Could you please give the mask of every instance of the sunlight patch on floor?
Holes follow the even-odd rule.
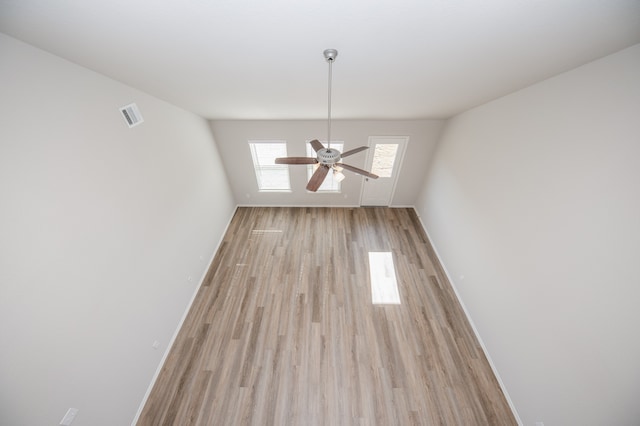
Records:
[[[280,229],[255,229],[250,231],[253,234],[262,234],[277,233],[281,233],[284,231]]]
[[[395,271],[392,252],[369,252],[369,260],[370,276],[372,299],[372,304],[401,304]]]

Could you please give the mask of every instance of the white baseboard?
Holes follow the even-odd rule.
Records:
[[[196,288],[171,339],[155,372],[153,377],[133,420],[130,426],[135,426],[137,423],[144,407],[170,352],[177,337],[186,319],[194,301],[207,275],[215,257],[225,237],[232,220],[239,206],[237,204],[234,209],[210,259],[200,279],[199,284]]]
[[[423,221],[416,208],[412,207],[414,210],[426,235],[443,270],[465,315],[480,346],[500,387],[511,410],[516,420],[520,426],[524,425],[519,416],[511,398],[499,374],[481,337],[456,287],[451,275],[444,264],[440,255]]]
[[[261,204],[240,204],[236,207],[261,207],[284,208],[356,208],[360,205],[316,205],[318,204],[310,205],[300,205],[302,204],[289,205],[277,204],[279,205]]]
[[[311,205],[304,205],[298,204],[290,205],[286,205],[278,204],[280,205],[260,204],[238,204],[237,208],[238,207],[263,207],[286,208],[347,208],[370,207],[378,207],[401,208],[410,208],[415,210],[415,207],[412,205],[401,205],[379,206],[370,206],[350,205],[343,204],[337,205],[319,205],[315,204]]]

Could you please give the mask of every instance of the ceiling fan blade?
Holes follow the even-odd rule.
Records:
[[[275,164],[315,164],[318,162],[316,158],[306,157],[283,157],[279,158],[275,158]]]
[[[324,165],[320,165],[314,173],[308,183],[306,187],[307,191],[316,192],[323,182],[327,175],[330,167]]]
[[[322,143],[317,140],[311,140],[310,143],[313,149],[317,152],[321,149],[325,148],[324,147]]]
[[[369,178],[376,179],[378,178],[378,175],[368,172],[359,168],[342,163],[336,163],[336,165],[345,169]]]
[[[350,155],[357,153],[364,150],[368,149],[370,147],[365,146],[361,146],[361,147],[356,148],[345,152],[341,154],[342,159],[343,158]]]

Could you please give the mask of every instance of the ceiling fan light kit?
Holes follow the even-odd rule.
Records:
[[[275,164],[286,164],[290,165],[301,164],[307,165],[312,164],[319,164],[309,181],[306,188],[309,191],[316,192],[322,184],[328,174],[329,170],[333,170],[333,177],[340,183],[346,176],[341,172],[345,169],[369,178],[378,179],[377,175],[347,164],[339,163],[342,158],[359,152],[368,149],[366,145],[342,153],[338,150],[331,147],[331,98],[332,76],[332,65],[338,54],[337,49],[327,49],[322,53],[329,65],[328,84],[328,110],[327,133],[327,147],[317,140],[309,142],[316,153],[316,158],[308,157],[281,157],[275,159]]]

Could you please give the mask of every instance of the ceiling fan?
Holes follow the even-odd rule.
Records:
[[[328,135],[327,140],[328,145],[326,148],[319,140],[312,140],[310,143],[316,153],[316,157],[281,157],[275,159],[275,164],[301,165],[317,165],[316,169],[305,188],[309,191],[316,192],[322,184],[331,169],[336,179],[340,181],[344,179],[344,175],[341,173],[343,169],[348,170],[366,177],[374,179],[378,179],[378,176],[362,169],[339,162],[343,158],[355,154],[368,148],[367,146],[363,146],[349,150],[343,153],[336,149],[331,147],[331,93],[332,71],[332,64],[338,54],[337,50],[333,49],[326,49],[323,53],[325,58],[329,64],[328,105]]]

